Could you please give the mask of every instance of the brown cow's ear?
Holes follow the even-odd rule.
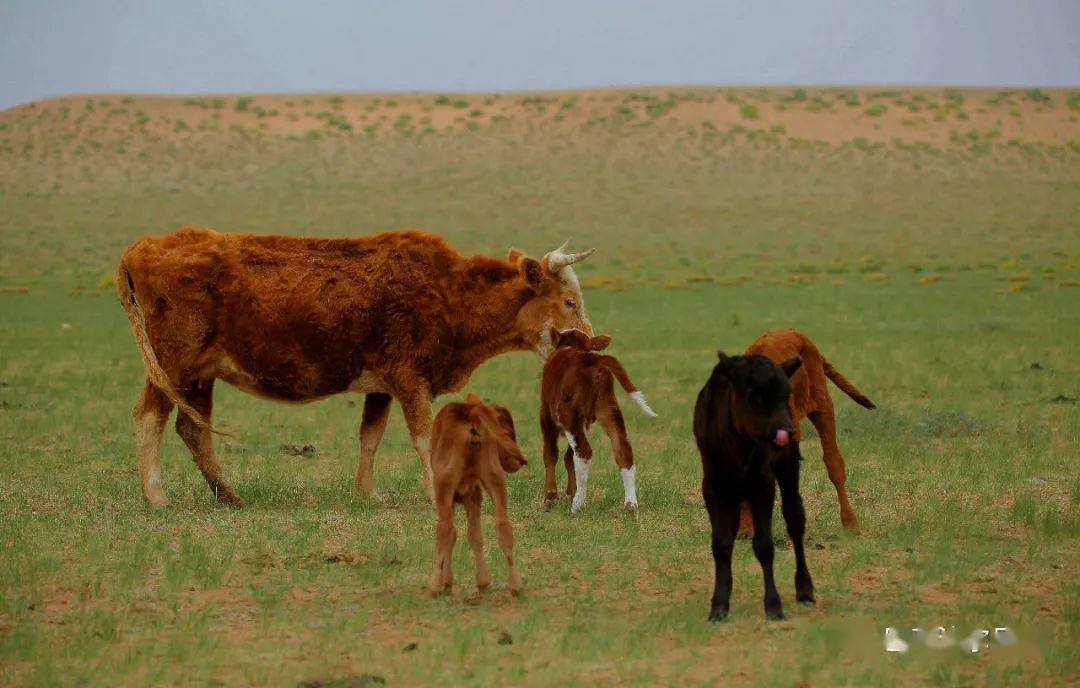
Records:
[[[518,262],[518,269],[525,281],[533,291],[539,293],[543,287],[544,275],[544,271],[539,261],[526,257],[521,257]]]
[[[800,357],[796,356],[783,361],[780,365],[789,379],[801,368],[802,362]]]
[[[612,339],[609,335],[604,334],[590,338],[588,344],[588,349],[595,351],[605,350],[611,343]]]
[[[521,258],[525,255],[523,252],[515,248],[510,248],[507,256],[507,260],[511,265],[516,266]]]

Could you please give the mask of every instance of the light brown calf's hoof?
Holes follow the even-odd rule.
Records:
[[[159,492],[158,493],[145,495],[144,496],[148,505],[156,509],[163,509],[169,506],[169,501],[167,497],[165,497],[163,493]]]

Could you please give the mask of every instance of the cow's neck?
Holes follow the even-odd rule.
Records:
[[[458,301],[460,324],[455,334],[454,380],[447,380],[447,388],[455,389],[466,382],[473,371],[488,359],[505,352],[531,349],[532,345],[524,340],[517,332],[516,323],[519,311],[534,294],[515,271],[507,273],[504,278],[494,282],[483,280],[467,280],[461,287]]]

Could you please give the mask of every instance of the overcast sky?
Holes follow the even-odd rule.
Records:
[[[0,109],[46,96],[91,92],[212,93],[305,91],[466,90],[481,91],[654,84],[911,84],[1080,86],[1080,0],[669,0],[475,0],[471,2],[324,0],[279,2],[262,0],[0,0]]]

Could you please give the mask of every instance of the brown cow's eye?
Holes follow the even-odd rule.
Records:
[[[572,298],[568,298],[565,300],[565,304],[568,308],[573,309],[577,308],[576,307],[576,303],[574,299]]]

